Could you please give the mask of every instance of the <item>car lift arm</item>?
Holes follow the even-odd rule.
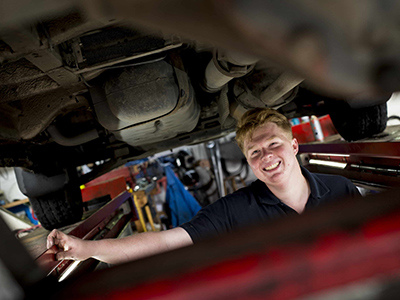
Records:
[[[337,142],[300,144],[299,151],[301,164],[308,169],[313,172],[341,175],[350,179],[358,185],[368,187],[379,191],[394,187],[400,186],[400,142],[394,141],[362,141],[347,143],[349,142]]]

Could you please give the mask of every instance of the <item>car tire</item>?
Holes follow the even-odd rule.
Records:
[[[68,187],[62,190],[54,192],[34,198],[29,198],[31,204],[36,216],[43,227],[49,230],[66,226],[77,222],[82,219],[83,210],[81,193],[79,187]]]
[[[345,101],[336,101],[329,104],[329,114],[334,125],[339,134],[347,141],[353,141],[367,138],[380,133],[385,130],[388,118],[387,115],[387,104],[385,103],[357,109],[350,107]]]
[[[52,175],[46,175],[39,172],[35,173],[21,168],[14,168],[18,185],[20,189],[29,199],[35,214],[37,218],[43,227],[49,230],[66,226],[81,220],[83,212],[82,198],[81,193],[77,179],[77,175],[75,169],[60,169]]]

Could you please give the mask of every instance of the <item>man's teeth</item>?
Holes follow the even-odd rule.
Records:
[[[268,167],[264,168],[264,170],[268,171],[273,169],[277,167],[279,164],[279,162],[276,163]]]

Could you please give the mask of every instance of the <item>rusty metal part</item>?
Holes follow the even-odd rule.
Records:
[[[260,98],[265,105],[269,107],[277,108],[288,103],[293,99],[296,94],[293,90],[305,79],[297,75],[292,72],[284,72],[270,85],[261,93]],[[294,94],[294,96],[291,95]]]
[[[265,106],[276,109],[289,103],[296,97],[299,88],[299,84],[305,79],[290,71],[270,66],[270,63],[264,62],[262,67],[261,64],[255,68],[251,74],[241,79],[236,81],[233,89],[236,101],[241,105],[247,108],[261,107],[265,107]]]
[[[28,60],[40,70],[44,73],[59,86],[68,87],[74,84],[79,84],[80,81],[79,76],[70,71],[63,67],[62,59],[58,52],[54,50],[48,49],[41,49],[43,50],[36,51],[25,56],[26,59]],[[80,83],[80,89],[85,89],[85,85],[82,83]]]
[[[117,18],[113,17],[96,18],[92,18],[89,13],[77,7],[71,11],[66,10],[62,16],[54,17],[49,20],[44,20],[43,25],[51,38],[52,43],[56,45],[73,38],[94,30],[102,29],[102,28],[119,24],[121,24],[121,20]]]
[[[16,62],[11,64],[5,64],[0,66],[0,85],[16,84],[22,82],[36,79],[47,75],[41,71],[30,62],[26,59],[21,59]]]
[[[37,95],[44,94],[58,89],[60,87],[57,83],[47,76],[43,76],[26,81],[12,84],[4,85],[0,85],[0,90],[1,98],[0,102],[4,103],[5,102],[10,102],[19,100],[23,99]]]
[[[230,51],[226,51],[214,50],[212,60],[208,64],[205,71],[204,86],[205,90],[212,93],[216,92],[220,90],[230,81],[234,78],[242,77],[249,73],[253,68],[258,59],[252,56],[242,54]]]
[[[1,39],[12,48],[12,51],[18,58],[23,57],[18,61],[6,64],[1,69],[6,73],[2,76],[9,80],[0,82],[1,102],[9,102],[19,100],[39,94],[58,89],[60,86],[69,88],[74,85],[73,90],[77,89],[76,85],[80,85],[79,90],[85,89],[84,83],[79,83],[80,80],[78,76],[63,68],[63,61],[57,50],[51,45],[44,45],[41,37],[35,27],[26,28],[21,26],[1,30]]]
[[[50,94],[42,94],[36,95],[18,103],[18,105],[13,105],[5,103],[0,105],[3,107],[0,112],[0,119],[8,121],[5,127],[10,129],[0,133],[0,138],[4,138],[14,140],[29,140],[36,136],[40,133],[59,115],[70,110],[84,107],[88,107],[87,100],[81,96],[70,96],[69,93],[62,89],[58,89]]]
[[[75,146],[80,145],[93,140],[99,137],[99,135],[96,129],[92,129],[81,133],[77,135],[70,137],[63,135],[57,127],[58,126],[53,124],[53,125],[48,126],[47,131],[50,135],[54,141],[60,145],[67,146]]]
[[[19,55],[40,49],[42,47],[39,35],[36,29],[36,27],[32,26],[11,26],[13,27],[1,28],[1,38],[5,43],[9,45],[14,53],[19,53]]]
[[[97,71],[114,65],[126,62],[140,58],[164,52],[181,47],[182,43],[178,42],[171,45],[166,45],[165,47],[143,53],[133,55],[133,56],[122,58],[108,62],[97,65],[92,67],[88,67],[74,72],[74,74],[83,74],[89,72]]]
[[[172,66],[168,65],[169,70],[173,75],[176,80],[173,93],[169,93],[174,96],[167,100],[167,104],[172,104],[171,108],[161,114],[154,113],[164,109],[159,103],[155,103],[153,98],[149,97],[152,93],[147,93],[138,98],[138,90],[135,91],[136,94],[128,94],[130,100],[128,101],[114,92],[110,95],[114,97],[112,102],[107,99],[104,91],[97,87],[90,88],[91,94],[98,119],[103,126],[112,132],[117,139],[125,142],[130,145],[136,146],[157,143],[176,136],[180,133],[190,132],[197,125],[200,114],[200,106],[195,100],[192,87],[186,73],[184,71],[183,63],[179,54],[175,52],[171,52],[169,56]],[[145,113],[139,115],[135,119],[135,114],[138,110],[136,102],[143,106],[140,107]],[[154,77],[160,82],[159,74],[155,68],[150,83],[154,81]],[[138,76],[139,73],[132,73],[127,78],[132,82],[133,75]],[[155,67],[147,65],[146,69]],[[128,91],[125,86],[123,92]],[[146,107],[154,107],[151,110]],[[162,61],[162,65],[167,64]],[[111,80],[115,80],[114,76]]]
[[[22,139],[30,139],[32,138],[41,132],[60,114],[64,111],[65,112],[81,107],[87,107],[88,105],[87,100],[81,96],[71,96],[61,89],[53,94],[54,98],[45,97],[42,95],[27,100],[22,103],[22,114],[20,118],[19,128]],[[24,114],[24,111],[28,111],[30,114]]]

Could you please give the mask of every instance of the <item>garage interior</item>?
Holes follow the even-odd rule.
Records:
[[[151,4],[104,1],[103,6],[84,1],[79,5],[91,10],[86,21],[73,28],[84,32],[79,41],[52,23],[39,23],[40,40],[47,42],[38,46],[44,57],[20,52],[34,45],[32,32],[21,31],[20,22],[50,12],[56,15],[66,8],[49,0],[49,7],[38,9],[25,2],[24,10],[31,9],[31,14],[21,13],[22,9],[8,4],[6,11],[15,13],[15,17],[0,12],[0,39],[12,42],[1,44],[0,78],[7,78],[11,63],[21,59],[36,67],[44,72],[33,79],[49,76],[53,81],[40,87],[21,88],[27,81],[0,84],[1,145],[11,146],[0,154],[0,300],[43,299],[286,299],[339,299],[354,300],[397,299],[400,292],[400,204],[399,200],[400,172],[400,95],[397,91],[399,72],[387,62],[395,54],[381,50],[390,38],[397,41],[396,31],[371,30],[372,57],[379,56],[376,60],[369,59],[365,44],[353,49],[341,48],[338,44],[350,42],[333,31],[324,31],[327,48],[337,41],[324,64],[317,49],[322,51],[310,22],[290,33],[293,44],[283,39],[272,48],[260,42],[258,35],[243,64],[230,64],[229,51],[216,51],[196,42],[194,46],[174,34],[161,38],[136,36],[131,40],[124,37],[116,43],[125,51],[137,41],[143,42],[140,54],[111,63],[104,57],[100,68],[96,43],[103,38],[101,28],[110,28],[107,37],[122,34],[115,28],[120,20],[110,16],[132,14],[141,27],[155,21],[171,31],[176,30],[175,19],[192,25],[182,29],[184,37],[190,30],[200,39],[197,20],[188,20],[189,13],[175,1],[170,6],[153,0],[157,13],[153,14]],[[218,238],[211,238],[191,246],[147,257],[120,265],[109,265],[91,258],[85,261],[55,260],[56,245],[47,250],[46,239],[54,221],[46,221],[43,211],[35,212],[42,183],[51,194],[61,192],[50,187],[71,178],[71,173],[58,173],[58,162],[41,167],[48,154],[62,148],[61,156],[68,156],[61,169],[73,162],[72,170],[78,174],[80,206],[76,207],[79,218],[70,224],[60,221],[58,229],[67,234],[86,240],[108,239],[172,229],[190,220],[200,209],[241,188],[248,186],[257,179],[235,141],[235,116],[253,105],[276,108],[287,115],[299,144],[298,163],[312,172],[340,175],[350,179],[362,194],[361,198],[338,201],[306,213],[251,226]],[[346,114],[340,110],[318,114],[321,102],[332,103],[318,94],[311,104],[301,102],[311,96],[297,91],[304,78],[285,71],[268,82],[255,80],[260,76],[253,55],[259,55],[263,50],[276,57],[278,64],[288,60],[288,65],[313,79],[319,93],[326,88],[332,95],[353,95],[362,90],[372,95],[371,105],[387,105],[387,122],[384,130],[362,138],[343,138],[346,132],[335,127],[334,114]],[[238,12],[227,7],[219,17],[223,4],[205,1],[206,4],[192,4],[193,15],[212,24],[201,29],[211,34],[211,41],[245,51],[247,47],[234,39],[218,39],[232,33],[233,23],[224,21]],[[260,3],[239,1],[234,5],[244,16],[234,18],[244,31],[268,25],[258,10]],[[136,102],[129,107],[125,92],[142,79],[156,85],[146,98],[136,85],[134,91],[144,104]],[[34,169],[50,175],[44,180],[34,179],[31,162],[16,151],[19,142],[39,160]],[[298,4],[288,8],[272,1],[267,7],[282,19],[297,20],[293,13]],[[183,72],[194,50],[202,60],[189,64],[194,70],[204,62],[201,76]],[[60,86],[74,97],[61,94],[53,102],[38,97],[52,92],[58,95]],[[41,122],[40,126],[23,113],[27,102]],[[340,11],[323,12],[326,7],[321,3],[319,17],[341,16]],[[352,38],[361,27],[340,23]],[[69,47],[58,61],[53,52],[55,46]],[[76,65],[71,56],[83,49],[87,51],[87,59],[81,55]],[[39,155],[36,146],[58,144]],[[24,180],[32,183],[25,194],[18,185]],[[372,79],[367,76],[369,66],[378,68]],[[72,138],[58,129],[71,126]],[[364,9],[373,16],[374,0]],[[340,1],[351,13],[358,9]],[[392,97],[385,103],[379,96],[386,97],[389,90]],[[248,91],[252,85],[261,101]],[[107,59],[114,55],[110,41]],[[285,82],[286,90],[272,91]],[[220,71],[224,61],[232,69]],[[292,48],[289,55],[278,47]],[[310,11],[300,15],[308,20]],[[375,21],[385,23],[381,14]],[[80,112],[69,115],[71,108]],[[20,95],[29,91],[35,96]],[[90,157],[92,149],[100,150]],[[41,106],[32,104],[42,99]],[[32,44],[23,44],[31,38]]]
[[[7,283],[8,299],[18,299],[20,279],[27,285],[44,276],[39,285],[30,285],[32,295],[49,295],[41,290],[44,284],[52,297],[63,298],[64,290],[72,287],[62,282],[69,276],[68,283],[79,290],[77,297],[88,298],[94,293],[99,281],[109,289],[113,299],[120,299],[127,294],[140,294],[140,299],[156,297],[159,292],[167,299],[198,297],[199,293],[211,298],[235,283],[240,275],[244,295],[248,295],[245,287],[262,284],[267,285],[284,271],[285,279],[275,287],[275,293],[287,293],[287,285],[294,284],[293,279],[318,290],[323,283],[311,277],[300,281],[298,272],[306,272],[293,262],[294,254],[285,254],[285,265],[278,267],[266,266],[266,270],[241,270],[250,268],[252,261],[250,253],[276,244],[283,247],[276,233],[288,233],[291,222],[300,227],[297,231],[312,243],[321,243],[325,239],[332,239],[332,245],[327,245],[324,253],[329,264],[322,266],[317,264],[318,259],[309,258],[309,272],[336,272],[347,278],[331,282],[333,287],[320,294],[321,298],[330,296],[348,300],[350,294],[372,294],[379,290],[379,282],[370,283],[369,277],[376,277],[376,260],[383,261],[389,265],[379,267],[379,276],[398,269],[397,216],[398,205],[392,201],[396,195],[391,189],[398,186],[398,172],[395,168],[399,163],[397,145],[399,121],[392,117],[385,132],[371,139],[348,143],[335,133],[331,123],[322,121],[325,134],[324,141],[316,141],[309,122],[293,125],[302,130],[299,139],[315,140],[301,143],[299,159],[302,165],[314,172],[338,174],[351,179],[365,196],[373,195],[380,202],[379,207],[374,202],[356,208],[357,203],[343,203],[333,209],[340,212],[341,206],[360,209],[357,214],[341,215],[339,220],[331,210],[322,210],[316,215],[304,216],[303,220],[291,220],[251,229],[251,238],[244,236],[248,231],[219,240],[211,240],[192,249],[182,249],[122,266],[110,266],[92,259],[79,263],[67,260],[59,262],[54,260],[54,249],[46,250],[45,239],[49,231],[28,220],[27,215],[35,222],[34,211],[26,211],[26,197],[20,192],[20,198],[2,206],[2,216],[14,234],[6,233],[7,229],[2,223],[2,232],[12,239],[6,248],[18,255],[20,262],[14,266],[22,269],[12,271],[18,282]],[[208,205],[223,195],[248,184],[256,178],[249,168],[244,168],[241,154],[231,135],[209,143],[170,150],[145,160],[137,161],[118,168],[94,180],[81,189],[85,205],[84,221],[62,228],[64,232],[86,239],[113,238],[149,231],[165,230],[173,225],[165,210],[166,178],[164,168],[154,162],[173,162],[175,174],[201,205]],[[15,175],[4,168],[1,180],[1,187],[9,187],[5,194],[18,195]],[[285,247],[299,247],[298,251],[314,252],[311,245],[296,245],[300,236],[294,237],[289,235],[284,243]],[[345,231],[336,232],[338,224],[350,221],[362,227],[351,233],[351,242]],[[193,166],[200,166],[212,174],[212,184],[200,179]],[[388,104],[389,116],[396,116],[400,108],[398,99],[395,94]],[[369,227],[373,237],[368,241],[362,241],[359,233]],[[276,277],[259,281],[254,279],[268,271]],[[350,268],[366,268],[352,275],[346,263],[355,265]],[[18,215],[4,210],[11,207],[20,207]],[[3,272],[2,282],[13,281],[13,277]],[[265,254],[258,263],[268,263],[270,254]],[[17,273],[21,270],[32,273],[32,279]],[[355,276],[362,284],[344,284],[352,281]],[[378,249],[371,249],[370,243],[381,243]],[[209,289],[208,282],[213,277],[216,285]],[[217,180],[219,167],[221,171],[222,187]],[[359,252],[368,251],[368,255],[360,259]],[[272,233],[266,240],[262,236],[266,231]],[[340,257],[342,251],[348,251],[347,258]],[[376,161],[380,162],[380,169],[372,167]],[[168,284],[168,291],[163,291],[163,284]],[[207,190],[201,191],[201,186],[206,186]],[[111,279],[118,278],[118,283]],[[218,152],[214,151],[216,143]]]

